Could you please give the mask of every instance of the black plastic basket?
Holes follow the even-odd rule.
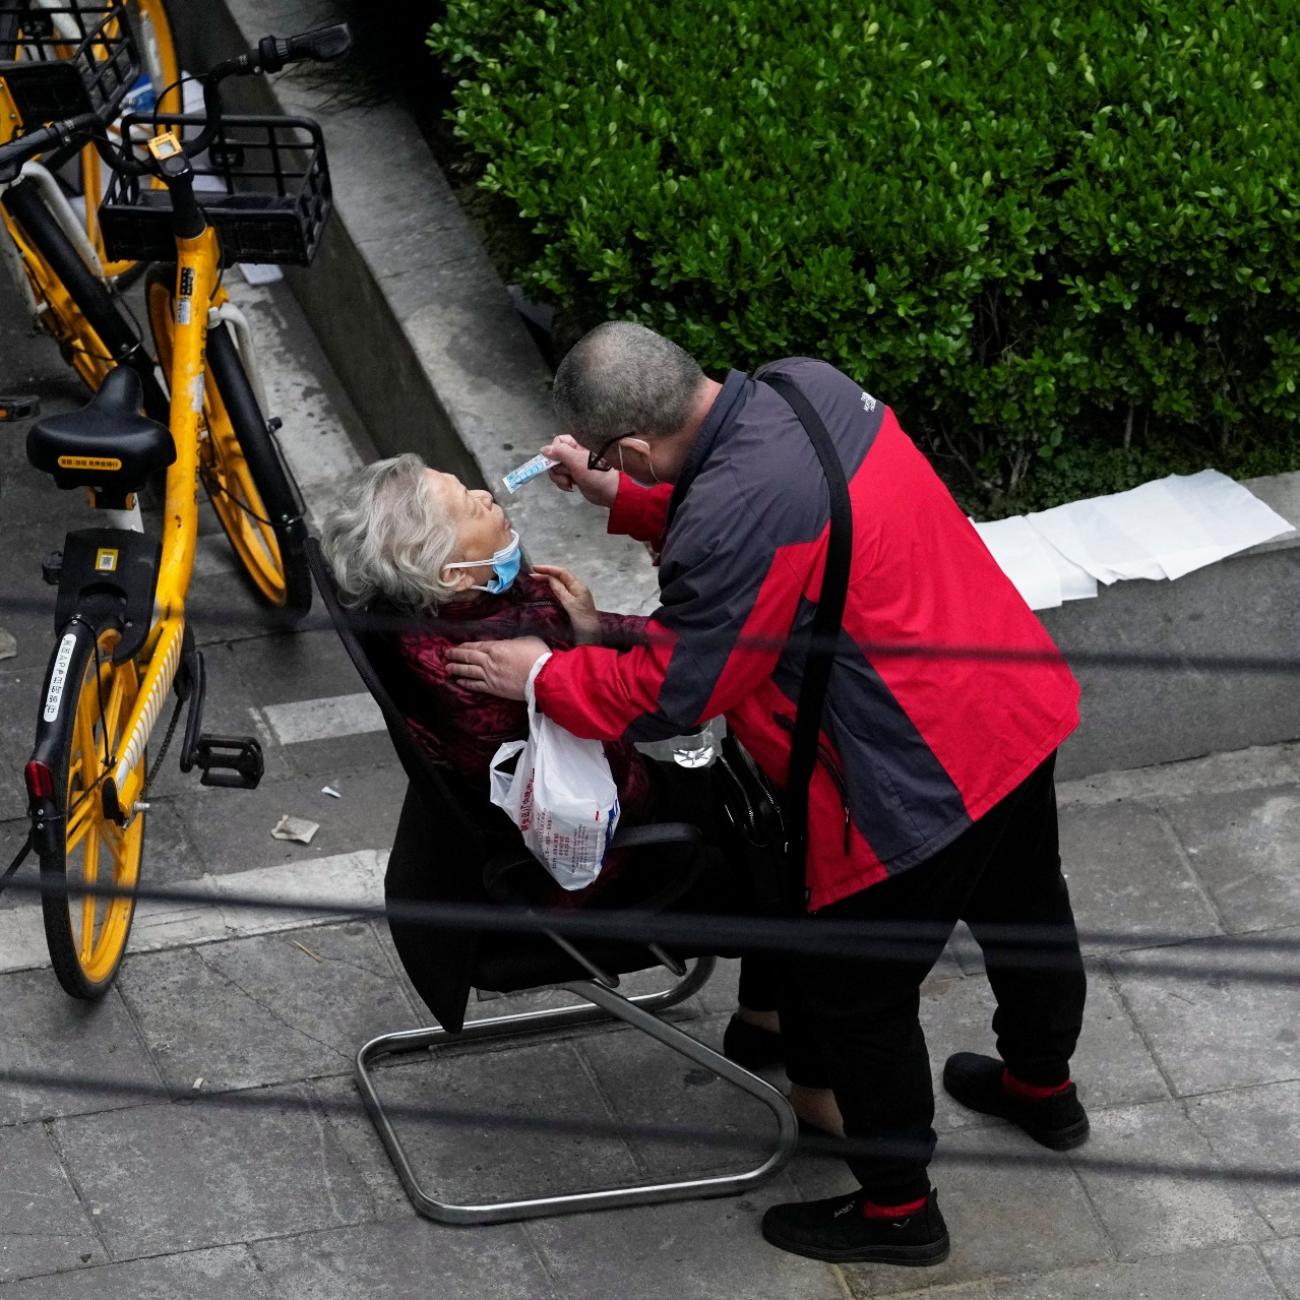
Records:
[[[93,111],[110,120],[139,75],[142,66],[132,35],[124,0],[63,0],[48,7],[30,0],[0,0],[0,72],[25,130],[35,130],[48,123]]]
[[[209,148],[193,161],[196,197],[220,244],[222,266],[237,263],[311,264],[333,203],[322,135],[316,122],[293,117],[227,116]],[[150,178],[115,173],[100,209],[100,226],[109,258],[154,261],[174,260],[175,248],[170,192],[153,186]],[[184,139],[193,139],[206,125],[203,117],[159,114],[123,118],[124,137],[140,141],[166,127]]]

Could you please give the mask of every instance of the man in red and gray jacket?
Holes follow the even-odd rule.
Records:
[[[946,1063],[944,1085],[964,1105],[1013,1120],[1043,1144],[1060,1149],[1085,1141],[1089,1126],[1068,1071],[1082,1020],[1085,981],[1058,852],[1053,770],[1056,749],[1078,723],[1078,687],[1054,645],[889,408],[829,364],[795,357],[715,382],[678,346],[639,325],[611,321],[582,338],[555,376],[555,406],[565,433],[548,451],[563,463],[552,476],[610,510],[609,531],[638,537],[660,553],[661,606],[648,622],[645,644],[627,651],[585,646],[553,654],[535,678],[540,710],[580,737],[650,741],[681,734],[720,714],[777,787],[786,780],[807,633],[819,594],[829,535],[829,496],[819,460],[793,409],[763,378],[778,375],[800,388],[828,429],[849,484],[854,527],[849,587],[809,793],[806,906],[814,915],[917,926],[907,954],[869,961],[793,955],[780,1020],[791,1081],[832,1087],[848,1136],[861,1145],[849,1164],[862,1186],[851,1195],[769,1209],[763,1235],[788,1251],[835,1261],[937,1263],[948,1254],[948,1235],[926,1172],[935,1141],[929,1061],[918,1017],[919,988],[959,918],[980,941],[998,1006],[993,1022],[999,1058],[960,1052]],[[453,652],[454,670],[479,689],[517,699],[545,645],[527,640],[471,644]]]

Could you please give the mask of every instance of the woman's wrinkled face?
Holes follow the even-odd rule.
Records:
[[[446,516],[457,530],[458,544],[454,561],[488,560],[498,551],[507,547],[511,541],[511,526],[505,513],[489,491],[481,489],[469,489],[454,475],[426,468],[434,494]],[[472,581],[481,581],[476,570],[461,570],[456,572],[472,575]]]

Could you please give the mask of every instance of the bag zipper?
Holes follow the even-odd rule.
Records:
[[[839,795],[844,815],[843,826],[843,851],[846,856],[850,853],[851,837],[851,817],[848,798],[847,784],[831,750],[818,738],[816,760],[827,772]],[[773,714],[775,721],[793,736],[795,725],[793,720],[781,714]]]

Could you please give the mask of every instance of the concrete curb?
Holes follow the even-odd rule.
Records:
[[[335,192],[335,218],[311,272],[289,270],[289,281],[359,412],[383,453],[417,450],[431,463],[498,491],[502,475],[535,451],[553,432],[545,366],[457,201],[406,112],[392,103],[347,105],[312,72],[295,71],[278,78],[230,82],[232,108],[314,116],[325,129]],[[1060,754],[1059,773],[1066,779],[1300,739],[1300,695],[1287,675],[1209,672],[1177,666],[1180,655],[1281,656],[1294,653],[1294,611],[1300,607],[1300,535],[1293,535],[1171,582],[1126,582],[1042,616],[1061,645],[1086,654],[1133,649],[1169,655],[1174,664],[1161,670],[1082,666],[1077,671],[1084,690],[1084,723]],[[605,535],[601,516],[536,484],[508,503],[531,557],[562,562],[588,581],[604,608],[647,613],[656,605],[657,581],[639,545]],[[188,65],[202,67],[272,31],[291,32],[349,16],[344,0],[224,0],[205,9],[202,27],[178,14]],[[1300,520],[1300,473],[1250,481],[1248,487],[1290,520]]]
[[[418,452],[431,464],[500,493],[502,475],[532,455],[554,432],[545,365],[466,218],[408,113],[391,102],[353,104],[314,69],[298,68],[273,79],[257,78],[227,82],[227,105],[232,111],[300,115],[317,119],[324,129],[336,209],[315,263],[308,271],[286,268],[289,283],[381,453]],[[641,613],[655,608],[658,584],[639,544],[605,535],[603,514],[535,483],[505,503],[532,559],[566,564],[589,584],[604,608]],[[226,0],[203,8],[202,24],[191,9],[174,12],[184,65],[203,67],[247,47],[269,31],[287,33],[349,18],[350,6],[342,0]]]

